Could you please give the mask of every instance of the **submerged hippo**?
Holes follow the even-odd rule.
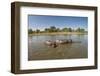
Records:
[[[56,48],[58,46],[56,42],[53,42],[52,47]]]
[[[47,45],[51,46],[52,45],[52,41],[48,40],[44,43]]]
[[[56,43],[61,44],[72,43],[72,39],[68,39],[70,40],[56,40]]]
[[[46,45],[51,46],[55,48],[58,46],[57,43],[49,40],[45,42]]]
[[[75,41],[77,42],[73,41],[71,40],[73,39],[62,40],[58,39],[60,40],[52,41],[49,40],[45,42],[46,45],[51,46],[55,48],[59,46],[57,45],[63,44],[76,43],[80,43],[80,41]]]

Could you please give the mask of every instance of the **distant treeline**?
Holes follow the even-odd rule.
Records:
[[[84,28],[82,28],[78,27],[77,29],[67,28],[59,29],[61,28],[57,28],[54,26],[49,27],[51,28],[46,28],[42,31],[39,29],[34,30],[30,29],[28,29],[28,33],[30,34],[35,33],[46,33],[59,32],[84,32],[82,33],[87,32]]]

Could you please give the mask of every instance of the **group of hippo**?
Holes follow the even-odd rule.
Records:
[[[72,39],[67,39],[69,40],[58,40],[54,41],[48,40],[45,42],[46,45],[51,46],[55,48],[59,45],[57,44],[63,44],[72,43],[73,42]]]

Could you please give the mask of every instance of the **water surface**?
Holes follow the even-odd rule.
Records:
[[[87,37],[89,35],[82,35],[84,34],[80,35],[77,35],[73,34],[75,35],[44,35],[36,36],[32,35],[34,36],[29,36],[28,39],[28,60],[46,60],[50,59],[48,60],[55,59],[72,59],[87,58],[88,56],[88,50],[87,46],[88,48]],[[57,46],[59,47],[54,48],[50,46],[45,45],[44,43],[46,40],[50,40],[55,41],[57,39],[72,39],[74,41],[81,41],[81,43],[78,42],[69,44],[64,44]]]

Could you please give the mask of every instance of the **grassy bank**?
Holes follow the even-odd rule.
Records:
[[[78,35],[85,34],[89,34],[85,32],[53,32],[51,33],[35,33],[29,34],[30,36],[35,35],[63,35],[74,34],[78,34],[76,35],[80,34]]]

